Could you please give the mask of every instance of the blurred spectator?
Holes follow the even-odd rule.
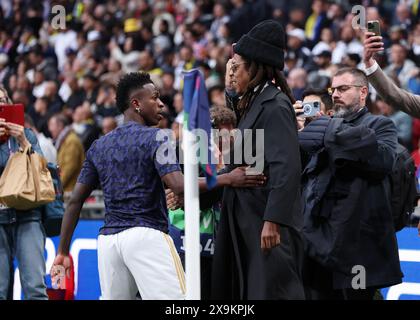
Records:
[[[396,110],[382,99],[377,99],[376,103],[380,113],[390,118],[394,123],[397,129],[398,137],[398,142],[405,146],[410,152],[412,149],[412,117],[405,113],[401,111]]]
[[[101,75],[100,80],[101,83],[105,82],[112,85],[116,86],[118,82],[118,81],[123,74],[122,67],[121,63],[117,60],[111,57],[108,61],[107,68],[107,72]]]
[[[314,73],[318,75],[318,76],[322,76],[327,77],[331,79],[337,70],[337,67],[331,63],[331,51],[325,50],[324,50],[314,57],[315,68],[314,69],[308,76],[310,78],[314,77]]]
[[[313,48],[311,53],[315,56],[319,54],[323,51],[332,51],[335,47],[334,37],[333,32],[331,29],[327,28],[323,28],[321,32],[321,41],[316,44]]]
[[[0,53],[0,83],[3,83],[9,76],[11,71],[9,65],[8,67],[9,60],[8,55],[4,53]]]
[[[407,88],[408,90],[409,91],[414,94],[420,95],[420,69],[418,68],[414,68],[410,73],[410,77],[409,79]]]
[[[194,58],[193,53],[193,49],[189,46],[182,46],[180,49],[178,56],[178,61],[175,70],[175,80],[174,87],[177,91],[182,89],[182,72],[185,70],[190,70],[196,67],[197,67],[197,62]]]
[[[29,103],[32,104],[35,100],[35,98],[33,94],[32,93],[32,87],[30,82],[26,76],[24,75],[22,75],[17,77],[17,82],[16,89],[19,90],[24,91],[27,96]]]
[[[136,71],[141,71],[149,73],[150,75],[154,75],[161,76],[162,74],[162,70],[155,65],[155,61],[153,57],[152,53],[147,50],[145,50],[139,53],[139,70]]]
[[[174,77],[173,73],[169,72],[164,72],[161,77],[162,81],[162,87],[160,90],[160,97],[162,101],[169,109],[169,111],[172,116],[176,116],[176,113],[173,105],[174,97],[177,91],[174,88]]]
[[[101,85],[99,89],[98,95],[96,101],[96,110],[95,114],[100,117],[116,116],[120,114],[115,102],[116,91],[115,86],[106,83]]]
[[[420,67],[420,22],[418,22],[415,26],[412,33],[409,38],[409,42],[411,45],[411,49],[409,53],[409,58],[416,63],[417,66]]]
[[[311,57],[311,52],[308,48],[304,46],[305,38],[305,34],[304,30],[298,28],[288,31],[287,36],[288,34],[287,42],[288,48],[287,50],[289,55],[293,53],[296,59],[296,63],[294,67],[301,68],[305,68],[310,61]]]
[[[329,31],[330,30],[331,30],[335,39],[339,38],[339,32],[343,23],[345,14],[345,10],[343,7],[343,2],[341,1],[337,2],[331,3],[328,9],[327,13],[327,17],[330,21]],[[321,32],[321,40],[322,38],[322,30]],[[371,20],[376,20],[374,19],[368,19]]]
[[[99,137],[100,131],[95,122],[92,114],[90,110],[89,105],[84,104],[84,105],[78,107],[74,110],[72,128],[79,138],[83,145],[85,152],[89,149],[94,140],[95,140]]]
[[[399,25],[403,26],[407,30],[411,28],[412,22],[410,9],[407,4],[403,3],[399,3],[396,7],[395,14],[393,22],[393,25]]]
[[[217,85],[210,88],[209,87],[208,94],[209,98],[210,106],[218,106],[218,107],[227,105],[226,104],[225,99],[225,90],[224,86],[220,85]]]
[[[399,25],[396,25],[391,27],[389,32],[391,45],[392,44],[405,43],[407,43],[405,37],[405,31],[403,27]]]
[[[292,29],[296,28],[301,29],[305,29],[305,18],[306,14],[304,9],[296,7],[291,10],[290,10],[288,18],[289,18],[289,22],[288,27]]]
[[[61,71],[63,68],[67,59],[66,54],[66,48],[78,49],[77,44],[77,35],[75,31],[70,29],[58,29],[57,33],[53,34],[48,38],[49,42],[54,48],[58,61],[58,69]],[[68,26],[68,24],[65,25]]]
[[[353,53],[350,53],[343,57],[342,62],[342,64],[348,67],[357,68],[357,67],[361,61],[361,57],[357,54]]]
[[[102,126],[102,134],[104,135],[110,132],[116,128],[117,127],[117,123],[115,119],[116,118],[111,117],[107,117],[103,119]]]
[[[163,117],[159,122],[157,126],[158,128],[163,129],[169,129],[172,121],[172,119],[170,115],[169,110],[167,106],[166,106],[162,109],[162,113],[161,113]]]
[[[28,69],[26,72],[26,76],[32,84],[34,81],[34,72],[37,70],[42,71],[44,75],[46,80],[56,80],[58,72],[57,71],[57,67],[55,59],[51,57],[47,57],[41,45],[37,44],[30,48],[27,56],[28,64]]]
[[[34,123],[32,119],[29,115],[25,114],[25,127],[31,129],[35,134],[38,140],[40,147],[45,158],[46,158],[48,162],[55,164],[57,164],[57,152],[51,139],[46,137],[42,132],[39,132]]]
[[[124,42],[124,51],[121,50],[115,40],[111,40],[109,44],[109,48],[111,53],[111,56],[121,63],[123,72],[127,73],[131,72],[135,72],[139,70],[139,59],[140,53],[134,46],[134,41],[133,37],[127,37]]]
[[[390,61],[390,65],[384,69],[384,72],[390,77],[396,81],[398,86],[404,89],[407,89],[409,79],[412,71],[415,65],[411,60],[407,59],[407,50],[403,45],[399,44],[393,44],[391,48]]]
[[[360,41],[355,38],[355,32],[351,25],[346,25],[341,29],[340,36],[340,41],[338,41],[336,46],[332,54],[332,63],[337,64],[341,63],[344,56],[348,54],[355,53],[362,57],[363,50],[363,46]]]
[[[237,42],[242,35],[248,32],[251,28],[251,12],[250,4],[243,0],[230,0],[234,7],[230,14],[230,20],[227,25],[230,31],[230,34],[232,38],[233,42]]]
[[[30,116],[37,130],[46,136],[50,138],[50,134],[48,130],[48,121],[49,117],[53,115],[55,111],[49,109],[49,99],[45,97],[41,97],[36,99],[34,106],[29,109],[26,109],[26,113]]]
[[[323,0],[314,0],[312,4],[312,14],[307,18],[305,26],[305,36],[310,40],[313,45],[312,46],[318,42],[320,38],[322,28],[329,26],[329,21],[327,17],[327,12],[328,6],[327,1]]]
[[[75,185],[83,163],[85,156],[83,145],[69,123],[68,119],[62,114],[56,114],[49,119],[48,126],[50,132],[57,150],[57,162],[61,170],[61,178],[64,191],[72,191]]]
[[[98,95],[98,79],[94,74],[90,73],[87,73],[83,78],[83,85],[84,95],[84,100],[89,101],[89,103],[93,103],[97,101],[96,100]]]
[[[45,96],[45,90],[47,83],[47,81],[45,81],[45,76],[42,70],[38,69],[36,69],[33,76],[33,88],[32,93],[35,98],[39,98]]]
[[[288,75],[288,79],[287,77],[288,84],[292,92],[292,93],[296,100],[302,100],[303,98],[303,93],[305,89],[307,86],[307,75],[306,71],[302,68],[294,68]]]
[[[218,40],[220,39],[220,35],[219,31],[221,27],[221,26],[225,25],[229,22],[230,18],[226,13],[226,9],[222,3],[217,3],[214,5],[213,12],[214,19],[210,27],[210,31],[213,37]]]
[[[174,101],[173,105],[176,113],[179,114],[183,111],[183,96],[180,92],[176,93],[174,97]]]
[[[14,103],[18,104],[20,103],[24,105],[25,109],[26,110],[24,111],[29,110],[32,108],[32,105],[29,99],[28,94],[27,92],[21,89],[16,89],[18,90],[14,90],[12,95],[12,99]]]

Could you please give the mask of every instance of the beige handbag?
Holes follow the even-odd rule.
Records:
[[[50,173],[46,166],[47,162],[44,157],[36,153],[31,152],[31,147],[29,146],[14,153],[10,156],[5,168],[0,178],[0,202],[5,206],[19,210],[27,210],[38,207],[44,204],[51,202],[55,200],[55,193],[52,178]]]

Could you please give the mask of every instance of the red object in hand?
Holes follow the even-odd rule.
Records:
[[[64,280],[65,278],[65,288],[61,289],[61,288],[56,289],[52,288],[47,288],[47,293],[50,301],[51,300],[74,300],[74,264],[72,258],[70,254],[71,266],[69,272],[69,276],[65,275]]]

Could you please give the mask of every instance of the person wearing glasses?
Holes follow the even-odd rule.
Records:
[[[334,117],[319,117],[307,125],[299,134],[300,148],[311,157],[302,174],[302,203],[305,203],[303,232],[306,242],[306,257],[304,267],[304,282],[308,299],[342,299],[373,300],[377,289],[401,283],[402,276],[391,208],[391,193],[389,175],[392,171],[397,148],[397,131],[393,122],[387,117],[371,114],[365,106],[368,95],[368,81],[363,71],[353,68],[342,68],[336,73],[329,89],[333,102]]]
[[[48,300],[46,288],[45,276],[46,272],[44,250],[46,237],[44,228],[42,224],[42,211],[40,207],[25,211],[19,211],[0,204],[0,300],[9,299],[13,299],[14,268],[13,260],[17,259],[20,275],[20,279],[24,298],[28,300]],[[11,154],[21,148],[30,145],[33,151],[43,155],[37,138],[33,131],[20,125],[7,122],[3,119],[0,119],[0,140],[7,134],[8,136],[4,141],[0,143],[0,175],[4,169]],[[13,103],[4,88],[0,86],[0,105],[9,104]]]
[[[286,47],[285,32],[281,24],[272,20],[266,20],[257,25],[240,39],[233,47],[234,54],[227,66],[227,90],[233,90],[238,99],[230,106],[234,109],[238,119],[238,128],[245,140],[235,139],[234,154],[243,154],[242,145],[245,153],[255,155],[257,161],[251,167],[258,166],[258,158],[267,181],[266,185],[249,189],[241,188],[225,187],[222,203],[222,210],[216,240],[212,279],[212,299],[240,299],[244,300],[263,299],[304,299],[304,290],[302,281],[303,241],[301,234],[302,220],[300,201],[300,177],[301,169],[296,119],[292,105],[295,101],[282,72],[284,65],[284,51]],[[264,131],[263,142],[254,134],[255,141],[246,137],[246,132]],[[247,163],[243,162],[227,165],[226,170],[230,171]]]

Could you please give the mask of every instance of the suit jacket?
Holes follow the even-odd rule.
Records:
[[[81,170],[83,162],[85,158],[85,154],[83,145],[77,135],[72,131],[70,131],[61,144],[58,150],[57,161],[61,171],[61,178],[63,186],[64,191],[72,191],[77,181],[78,176]]]
[[[396,86],[394,82],[389,78],[385,74],[379,66],[378,69],[372,74],[368,76],[368,80],[376,90],[381,97],[389,104],[393,107],[400,110],[405,112],[413,117],[420,118],[420,96],[408,92]]]

